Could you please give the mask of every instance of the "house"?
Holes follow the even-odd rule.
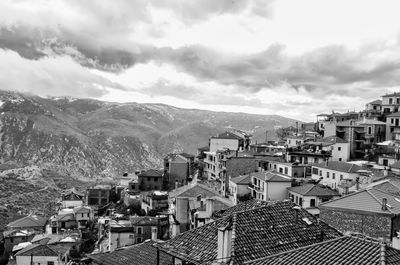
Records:
[[[75,209],[62,209],[55,215],[54,215],[50,218],[50,222],[52,231],[53,234],[57,234],[61,232],[69,229],[73,229],[77,228],[77,221],[75,217],[74,210]]]
[[[303,136],[294,135],[292,136],[287,136],[286,139],[286,143],[287,147],[297,147],[303,145],[307,140],[311,140]]]
[[[139,192],[140,192],[139,185],[139,179],[136,173],[132,175],[132,177],[128,183],[128,191],[132,193]],[[140,172],[136,172],[139,174],[140,174]]]
[[[229,198],[235,205],[239,202],[240,202],[242,197],[243,198],[247,196],[245,195],[250,195],[250,191],[249,186],[251,183],[251,176],[249,175],[243,175],[233,178],[231,178],[229,182],[229,190],[228,194]]]
[[[213,215],[214,213],[228,208],[234,205],[231,201],[227,199],[220,196],[216,196],[214,197],[208,198],[200,203],[200,207],[198,204],[193,207],[189,204],[191,214],[189,216],[190,222],[190,228],[193,229],[213,221]],[[174,236],[175,236],[180,233],[175,233]]]
[[[331,152],[319,149],[314,146],[311,147],[307,149],[288,149],[286,153],[286,161],[293,163],[298,163],[299,165],[306,166],[313,163],[322,163],[322,162],[330,160],[332,156]]]
[[[330,136],[308,143],[311,145],[320,147],[318,149],[322,151],[329,152],[331,155],[331,160],[334,161],[340,161],[347,162],[350,158],[350,145],[347,141],[335,135],[334,136]]]
[[[312,165],[312,174],[311,178],[317,180],[321,180],[319,183],[330,187],[333,189],[338,189],[341,194],[346,193],[345,186],[343,186],[344,182],[351,182],[352,186],[356,184],[356,180],[361,177],[359,172],[363,168],[351,163],[335,161],[331,161],[329,162],[321,163]]]
[[[46,223],[47,223],[47,219],[37,215],[31,214],[27,216],[14,221],[6,225],[6,230],[18,230],[18,229],[22,230],[35,231],[40,232],[44,232]]]
[[[49,245],[32,244],[21,250],[15,255],[16,261],[16,265],[36,264],[53,265],[63,265],[68,258],[70,247],[60,247]]]
[[[250,174],[251,178],[251,184],[249,187],[252,197],[256,199],[268,201],[271,200],[283,200],[287,198],[287,188],[291,187],[292,183],[292,178],[275,172],[263,171],[265,172],[255,172]]]
[[[302,207],[307,210],[312,214],[317,215],[319,214],[319,209],[317,208],[319,204],[336,198],[340,197],[338,192],[326,186],[315,184],[304,184],[304,185],[292,187],[289,187],[288,190],[289,199]]]
[[[320,217],[330,225],[343,232],[347,231],[361,233],[374,238],[382,238],[387,242],[391,242],[396,239],[400,230],[400,200],[393,194],[374,188],[369,189],[357,192],[338,199],[320,204]]]
[[[394,157],[396,156],[391,155],[383,154],[378,157],[378,164],[381,165],[388,167],[392,165],[396,162],[399,161]]]
[[[154,211],[159,212],[166,211],[168,208],[168,192],[157,191],[153,191],[153,192],[142,194],[141,207],[141,209],[145,210],[148,215],[150,211]]]
[[[179,186],[184,185],[193,178],[195,172],[194,162],[195,156],[190,154],[184,153],[177,154],[168,154],[164,159],[164,171],[165,177],[167,181],[167,186],[171,189],[176,188],[179,184]]]
[[[61,204],[62,208],[72,208],[80,206],[83,204],[85,198],[84,194],[80,193],[73,188],[74,189],[67,190],[62,193],[61,198]]]
[[[135,238],[134,230],[131,221],[127,220],[121,220],[117,221],[115,220],[111,220],[106,227],[108,228],[107,231],[108,233],[106,239],[107,245],[107,249],[100,249],[100,251],[105,251],[107,250],[112,251],[118,248],[135,244],[136,243]]]
[[[34,238],[35,234],[39,232],[34,231],[22,230],[7,230],[3,232],[4,250],[5,253],[11,253],[15,246],[16,246],[21,243],[25,243],[31,241],[32,238]]]
[[[164,215],[158,215],[154,217],[150,216],[134,216],[130,217],[130,221],[131,221],[134,233],[135,243],[140,243],[150,239],[156,240],[159,239],[163,240],[169,238],[169,227],[168,216]]]
[[[394,92],[396,93],[392,93],[381,96],[382,100],[382,102],[381,106],[383,110],[383,113],[392,113],[397,112],[399,111],[400,101],[400,93],[398,92]]]
[[[247,265],[262,265],[266,264],[283,265],[306,264],[320,265],[331,264],[354,264],[395,265],[399,263],[400,257],[400,250],[394,248],[386,244],[382,244],[381,241],[356,234],[353,234],[314,244],[293,250],[288,251],[244,263]]]
[[[395,140],[396,138],[396,134],[398,134],[398,130],[400,129],[400,112],[396,112],[394,113],[393,113],[386,115],[386,135],[385,139],[388,140]]]
[[[97,185],[95,186],[87,189],[87,205],[90,206],[103,206],[108,204],[111,200],[111,186],[109,185]]]
[[[79,207],[75,207],[73,210],[78,229],[83,229],[88,228],[90,223],[94,220],[94,212],[92,208],[90,207],[85,206],[81,206]]]
[[[102,253],[92,254],[87,255],[87,257],[90,261],[89,265],[125,265],[129,263],[131,265],[153,265],[157,264],[162,265],[173,264],[173,258],[169,255],[162,252],[158,252],[157,248],[153,246],[157,241],[150,240],[146,240],[145,242],[138,244],[126,247],[120,248],[116,250]]]
[[[170,255],[174,258],[174,264],[243,264],[248,261],[276,254],[317,243],[334,239],[343,236],[340,232],[316,218],[290,201],[272,203],[266,206],[245,211],[234,212],[229,215],[179,235],[167,241],[155,244],[159,250]]]
[[[279,158],[274,157],[272,158],[263,158],[262,160],[263,166],[259,169],[262,171],[266,170],[268,171],[272,171],[288,176],[295,178],[305,178],[307,175],[308,170],[306,165],[301,165],[297,162],[287,162],[283,159],[279,157]]]
[[[139,185],[139,189],[142,191],[161,190],[165,189],[164,188],[164,175],[162,171],[153,169],[150,169],[145,171],[138,174]]]
[[[365,108],[367,111],[371,111],[382,112],[382,100],[378,99],[367,103]]]

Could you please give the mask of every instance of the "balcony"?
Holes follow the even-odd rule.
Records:
[[[249,187],[252,191],[253,190],[258,193],[262,193],[264,190],[264,189],[260,187],[253,184],[250,184]]]

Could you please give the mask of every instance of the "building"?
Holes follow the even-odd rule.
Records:
[[[164,190],[165,183],[164,182],[164,174],[163,172],[159,170],[150,169],[145,171],[138,174],[139,185],[139,189],[142,191],[160,190]]]
[[[249,175],[243,175],[230,179],[229,184],[228,196],[229,198],[235,205],[243,199],[247,199],[246,196],[250,196],[250,191],[249,186],[251,183],[251,176]]]
[[[283,159],[279,157],[279,158],[274,157],[272,158],[267,158],[261,159],[259,160],[260,166],[262,163],[262,166],[258,169],[261,171],[271,171],[288,176],[295,178],[304,178],[306,177],[309,170],[307,170],[307,166],[303,165],[300,165],[299,162],[287,162]]]
[[[243,264],[248,261],[276,254],[317,243],[334,239],[343,236],[338,231],[313,216],[290,201],[272,203],[266,206],[245,211],[233,212],[231,214],[177,236],[167,241],[158,243],[156,246],[159,250],[172,256],[176,264],[217,264]],[[242,207],[233,206],[237,209],[241,209]]]
[[[36,215],[31,214],[27,216],[14,221],[6,225],[6,230],[20,230],[35,231],[41,233],[45,231],[45,226],[47,222],[47,219],[43,217]]]
[[[325,151],[325,152],[330,154],[331,156],[330,160],[335,161],[340,161],[347,162],[350,158],[350,145],[347,141],[335,135],[334,136],[330,136],[317,140],[313,142],[309,142],[308,144],[317,147],[317,150]]]
[[[90,206],[103,206],[108,204],[111,200],[111,186],[109,185],[98,185],[94,187],[92,187],[87,189],[87,205]]]
[[[365,110],[370,111],[382,112],[383,111],[382,108],[382,100],[378,99],[373,101],[372,101],[366,104],[366,106]]]
[[[392,113],[397,112],[399,111],[400,101],[400,93],[398,92],[394,93],[392,93],[381,96],[382,100],[381,109],[382,107],[383,113]]]
[[[312,174],[311,178],[316,180],[320,180],[320,184],[326,185],[333,189],[338,189],[341,194],[346,193],[345,189],[344,182],[348,183],[349,181],[354,187],[356,184],[356,180],[361,177],[359,172],[363,168],[351,163],[334,161],[330,161],[330,162],[315,164],[312,165]],[[367,182],[363,183],[367,185]]]
[[[61,265],[65,264],[62,260],[67,260],[70,248],[68,247],[60,247],[49,245],[32,244],[21,250],[15,255],[16,261],[16,265],[36,264],[53,265]]]
[[[62,193],[61,198],[61,204],[62,208],[72,208],[77,207],[82,205],[85,199],[85,198],[84,194],[78,192],[73,188],[74,189],[67,190]]]
[[[400,112],[397,112],[389,114],[386,117],[386,140],[399,140],[397,139],[396,138],[396,134],[398,134],[398,130],[400,129]]]
[[[338,199],[320,204],[320,217],[330,225],[341,231],[357,232],[375,238],[382,238],[387,242],[391,242],[396,239],[400,230],[400,200],[390,193],[379,190],[374,188],[354,193]]]
[[[135,243],[140,243],[150,239],[156,240],[159,239],[164,240],[169,237],[169,227],[168,216],[164,215],[158,215],[154,217],[150,216],[132,216],[130,219],[134,231]]]
[[[268,201],[270,200],[277,201],[283,200],[287,198],[287,188],[291,187],[292,183],[292,178],[278,173],[265,171],[263,172],[255,172],[250,174],[251,178],[251,184],[249,187],[252,197],[256,199]]]
[[[37,232],[33,231],[21,230],[7,230],[3,232],[4,250],[5,253],[10,253],[13,251],[14,247],[21,243],[23,243],[30,242]]]
[[[86,255],[90,260],[90,265],[126,265],[128,261],[130,265],[153,265],[158,264],[162,265],[169,264],[173,264],[173,258],[169,255],[162,252],[158,252],[157,248],[153,246],[158,242],[153,240],[146,240],[145,242],[131,246],[120,248],[116,250],[102,253],[92,254]]]
[[[148,215],[150,211],[152,211],[160,212],[168,210],[168,192],[154,191],[146,194],[142,194],[141,209],[145,210]]]
[[[168,182],[169,189],[173,189],[177,187],[177,186],[181,186],[187,184],[193,177],[195,173],[195,169],[194,162],[195,156],[185,153],[181,153],[177,154],[168,154],[164,159],[164,171],[165,177]]]
[[[340,237],[331,240],[284,252],[266,257],[246,263],[246,265],[261,265],[268,264],[281,265],[304,264],[322,265],[329,264],[355,264],[394,265],[399,263],[400,257],[400,251],[377,240],[356,234]]]
[[[73,210],[73,211],[77,225],[78,230],[79,229],[83,229],[88,228],[91,223],[94,219],[94,212],[92,208],[90,207],[85,206],[81,206],[79,207],[75,207]]]
[[[290,187],[288,189],[288,195],[290,200],[299,205],[311,213],[311,214],[318,215],[319,211],[318,207],[321,203],[340,197],[338,192],[326,186],[315,184],[305,184],[300,186]]]
[[[308,140],[312,140],[303,136],[299,136],[295,135],[292,136],[287,136],[286,139],[286,143],[287,147],[297,147],[302,145]]]
[[[107,238],[106,236],[107,240],[106,242],[108,243],[107,249],[100,249],[100,251],[105,251],[107,250],[112,251],[119,248],[126,246],[132,245],[136,243],[134,230],[131,221],[127,220],[123,220],[115,221],[117,220],[112,220],[108,222]]]
[[[291,163],[297,163],[304,166],[304,165],[308,165],[314,163],[321,163],[325,161],[327,161],[331,159],[331,152],[322,150],[319,149],[314,146],[311,147],[307,149],[297,150],[287,150],[286,155],[286,161],[290,162]]]
[[[53,215],[50,219],[50,223],[53,235],[54,234],[58,234],[69,229],[73,229],[77,228],[77,221],[75,217],[74,210],[75,209],[64,209],[59,211],[56,215]]]

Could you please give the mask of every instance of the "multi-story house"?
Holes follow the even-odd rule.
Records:
[[[250,191],[249,186],[251,183],[251,176],[249,175],[242,175],[234,178],[230,178],[229,183],[228,198],[236,205],[239,201],[240,203],[240,199],[245,197],[248,195],[250,195]]]
[[[400,93],[398,92],[394,93],[388,94],[382,96],[382,103],[381,108],[382,106],[383,113],[392,113],[397,112],[399,111],[400,103]]]
[[[307,144],[315,146],[317,150],[325,151],[325,152],[330,154],[331,155],[331,159],[329,160],[336,161],[341,161],[345,162],[349,160],[350,158],[350,145],[348,142],[341,138],[336,136],[330,136],[317,140],[313,142],[310,142]],[[317,161],[317,163],[320,162],[324,162],[322,161]]]
[[[283,200],[287,198],[287,188],[291,187],[292,183],[292,178],[275,172],[264,171],[262,172],[255,172],[250,174],[251,178],[251,183],[248,188],[251,190],[251,196],[256,199],[267,201],[271,200],[275,201],[276,200]]]
[[[139,174],[138,175],[139,188],[141,191],[162,190],[164,190],[163,189],[165,185],[164,179],[164,174],[162,171],[153,169],[149,169],[149,170],[144,171]]]
[[[219,180],[225,177],[224,170],[224,164],[222,161],[226,155],[230,155],[231,152],[240,152],[249,150],[251,140],[251,136],[241,131],[229,131],[210,138],[209,149],[211,149],[207,152],[204,152],[205,156],[204,161],[204,165],[203,174],[206,179],[210,179]]]
[[[344,182],[356,185],[356,180],[361,181],[360,178],[361,176],[359,171],[363,168],[351,163],[335,161],[330,161],[325,163],[313,164],[312,167],[312,174],[311,178],[320,181],[320,185],[321,184],[328,186],[333,189],[338,189],[341,194],[347,192],[344,186]]]
[[[147,214],[151,211],[155,211],[159,212],[168,210],[168,192],[156,191],[151,192],[146,194],[142,194],[141,207],[141,209],[145,210]]]
[[[83,204],[85,198],[84,194],[82,194],[78,192],[73,188],[74,189],[67,190],[62,193],[61,198],[61,204],[62,208],[72,208],[80,206]]]
[[[83,229],[88,228],[90,223],[94,220],[94,212],[92,208],[87,206],[80,206],[73,209],[78,229]]]
[[[310,184],[305,184],[300,186],[288,187],[288,193],[289,199],[297,204],[298,204],[309,212],[314,215],[318,215],[319,211],[318,207],[320,203],[322,203],[340,197],[339,193],[337,191],[333,190],[329,187],[321,185],[308,183]]]
[[[109,185],[98,185],[87,189],[87,198],[86,196],[87,201],[87,205],[92,206],[103,206],[107,204],[111,201],[111,186]]]
[[[181,153],[177,154],[168,154],[164,159],[164,173],[169,189],[173,189],[177,187],[177,186],[181,186],[186,184],[192,179],[195,172],[195,168],[194,164],[195,156],[185,153]]]
[[[299,165],[299,163],[297,162],[286,162],[284,159],[275,157],[272,157],[268,158],[260,158],[259,161],[259,166],[258,171],[272,171],[289,176],[295,178],[302,178],[306,177],[308,172],[307,167],[308,166],[303,165]]]

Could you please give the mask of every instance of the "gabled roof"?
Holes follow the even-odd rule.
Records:
[[[400,180],[397,180],[397,178],[388,178],[375,183],[373,183],[369,186],[379,190],[380,190],[384,192],[389,193],[395,196],[399,196],[400,199]]]
[[[329,137],[325,137],[320,140],[321,142],[328,143],[348,143],[348,142],[341,138],[337,136],[327,136]]]
[[[270,256],[265,258],[244,263],[247,265],[262,265],[267,264],[282,265],[305,264],[321,265],[330,264],[363,264],[378,265],[382,264],[382,254],[386,257],[386,265],[392,265],[399,264],[400,260],[400,251],[386,245],[382,253],[381,243],[378,240],[351,235],[337,238],[308,246]]]
[[[320,204],[318,208],[333,209],[347,211],[359,212],[368,213],[375,213],[383,215],[393,215],[400,214],[400,198],[397,198],[391,194],[382,191],[375,188],[372,188],[354,193],[337,199]],[[382,210],[382,201],[383,197],[387,199],[387,210]]]
[[[312,164],[313,167],[323,168],[337,171],[347,173],[355,173],[360,170],[362,170],[362,167],[356,165],[351,163],[336,161],[329,161],[328,163],[324,162],[322,163]]]
[[[211,139],[233,139],[240,140],[244,138],[238,135],[234,133],[230,132],[225,132],[223,133],[222,133],[216,136],[212,136]]]
[[[16,228],[35,227],[44,227],[47,221],[47,219],[43,217],[35,215],[28,215],[28,216],[21,218],[12,222],[7,225],[7,227],[12,228]]]
[[[73,210],[73,211],[75,214],[80,213],[86,213],[91,211],[91,208],[87,206],[77,206],[79,207],[75,207]]]
[[[253,199],[238,204],[229,208],[222,210],[213,213],[213,218],[216,219],[231,215],[235,213],[245,211],[262,207],[264,207],[273,203],[274,202],[269,202]]]
[[[400,96],[400,92],[395,92],[393,93],[387,94],[380,97],[387,97]]]
[[[178,154],[186,158],[190,158],[188,159],[193,158],[196,157],[194,155],[183,152]]]
[[[305,196],[318,196],[322,197],[327,196],[339,196],[338,192],[333,190],[326,186],[323,186],[315,184],[304,184],[306,185],[292,187],[288,188],[288,190],[299,194]]]
[[[259,172],[254,172],[249,175],[252,176],[253,176],[263,180],[267,182],[291,182],[292,180],[292,178],[288,176],[283,175],[275,172],[266,171],[263,171]]]
[[[161,177],[163,176],[163,172],[159,170],[152,169],[148,169],[150,170],[147,170],[139,174],[138,173],[138,177]]]
[[[382,100],[378,99],[375,100],[368,103],[366,104],[377,105],[381,105],[382,104]]]
[[[232,182],[238,185],[247,185],[251,183],[251,176],[249,175],[242,175],[231,179]]]
[[[226,227],[230,226],[232,230],[232,249],[230,254],[231,260],[229,264],[242,264],[246,261],[252,260],[309,245],[314,244],[323,240],[329,240],[342,236],[340,232],[326,224],[299,207],[295,209],[295,204],[289,201],[277,202],[267,206],[246,211],[235,213],[181,234],[172,239],[156,245],[163,251],[181,259],[197,265],[202,264],[213,264],[217,258],[218,242],[218,229],[222,227]],[[323,230],[323,237],[320,236]]]
[[[149,240],[142,243],[131,246],[118,249],[111,252],[107,252],[95,254],[88,254],[87,256],[95,262],[95,264],[108,265],[152,265],[157,264],[157,249],[153,245],[157,242]],[[160,265],[172,264],[172,256],[162,252],[160,252]]]
[[[64,254],[68,251],[70,247],[66,247],[60,248],[49,245],[48,245],[33,244],[23,249],[16,254],[16,256],[32,256],[30,255],[37,256],[45,256],[58,257],[59,254]]]
[[[371,119],[364,119],[360,121],[359,120],[358,124],[363,125],[363,124],[370,125],[387,125],[385,124],[387,123],[383,122],[377,120]]]
[[[204,198],[216,196],[220,196],[218,192],[204,185],[199,183],[194,183],[196,184],[191,184],[183,186],[173,190],[169,193],[169,198],[184,197],[196,197],[200,195]]]

